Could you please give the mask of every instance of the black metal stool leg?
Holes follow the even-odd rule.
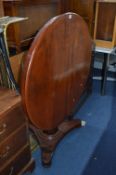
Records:
[[[101,84],[102,82],[101,87],[101,95],[105,95],[105,91],[107,78],[108,64],[109,58],[109,54],[105,53],[104,54],[104,59],[102,71],[102,80]]]
[[[8,76],[8,80],[10,84],[10,87],[15,89],[17,92],[18,93],[19,93],[19,89],[14,77],[10,63],[9,58],[8,51],[7,53],[7,48],[5,42],[3,30],[4,29],[0,28],[0,45],[1,53],[3,57],[4,62],[6,69],[7,74]]]

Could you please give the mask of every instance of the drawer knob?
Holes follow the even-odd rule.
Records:
[[[6,146],[5,151],[4,150],[1,154],[0,152],[0,159],[3,159],[7,157],[10,151],[10,147],[8,146]]]
[[[6,131],[6,127],[7,127],[6,123],[3,123],[0,127],[0,135],[1,135]]]

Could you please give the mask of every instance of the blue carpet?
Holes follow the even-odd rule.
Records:
[[[105,97],[100,95],[100,81],[94,81],[93,86],[93,92],[91,96],[87,100],[81,108],[75,117],[75,118],[79,118],[87,122],[86,126],[78,129],[76,129],[69,133],[58,145],[53,158],[52,166],[46,169],[41,166],[40,154],[40,150],[34,151],[33,156],[36,161],[36,167],[32,175],[116,175],[116,150],[115,152],[116,146],[116,106],[116,87],[115,82],[108,82],[107,84],[106,93]]]
[[[94,68],[93,75],[95,77],[102,77],[102,71],[103,70],[99,69]],[[113,78],[116,79],[116,70],[115,72],[111,71],[108,71],[107,73],[107,77],[109,78]]]

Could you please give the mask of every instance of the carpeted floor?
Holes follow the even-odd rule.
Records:
[[[75,118],[79,118],[87,122],[86,126],[78,129],[76,129],[69,133],[59,144],[54,154],[53,159],[52,166],[49,168],[44,168],[41,166],[40,153],[40,148],[33,152],[33,156],[36,161],[36,167],[32,175],[116,175],[116,87],[115,82],[107,82],[106,95],[101,97],[100,92],[100,81],[94,80],[93,87],[93,92],[91,96],[87,100],[81,108],[75,117]]]

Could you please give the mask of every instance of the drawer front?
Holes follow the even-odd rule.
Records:
[[[1,144],[0,145],[0,167],[1,167],[13,156],[18,152],[21,148],[22,147],[26,144],[28,143],[27,133],[26,126],[24,125],[20,128],[13,134]]]
[[[15,130],[22,125],[25,121],[25,117],[23,111],[21,107],[21,105],[18,105],[16,106],[10,110],[7,111],[9,112],[6,112],[4,116],[0,116],[0,142],[7,137]]]
[[[0,175],[16,175],[18,174],[23,175],[21,174],[19,173],[22,169],[29,163],[31,156],[30,152],[30,148],[28,144],[21,152],[22,153],[20,153],[7,165],[4,169],[0,170]]]

